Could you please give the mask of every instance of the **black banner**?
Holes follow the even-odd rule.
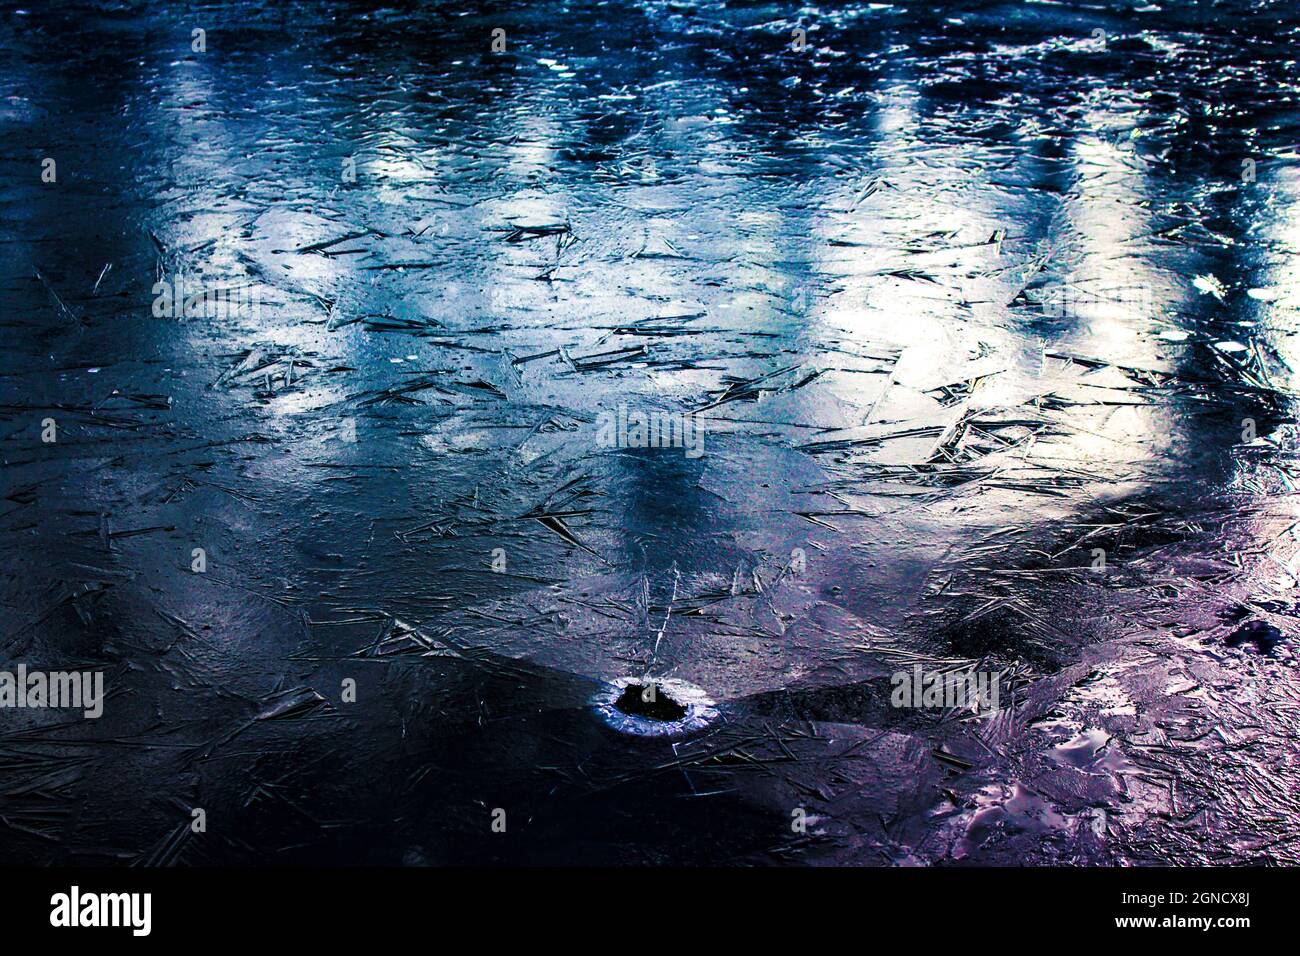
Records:
[[[271,869],[247,870],[179,869],[63,869],[3,871],[16,939],[77,933],[84,939],[244,941],[331,944],[397,934],[447,933],[471,928],[476,934],[545,938],[557,930],[618,934],[673,933],[666,924],[689,918],[692,932],[727,939],[833,917],[863,935],[898,931],[939,934],[936,942],[961,934],[1046,931],[1086,940],[1115,936],[1202,933],[1226,942],[1239,932],[1281,927],[1297,888],[1296,872],[1282,869],[717,869],[501,870],[455,869]]]

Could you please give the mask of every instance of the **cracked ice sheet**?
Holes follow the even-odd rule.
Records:
[[[39,142],[61,161],[57,189],[5,159],[0,274],[10,346],[1,360],[6,476],[2,564],[5,665],[104,668],[110,696],[101,722],[7,711],[0,751],[8,859],[18,862],[584,862],[1248,862],[1298,859],[1292,663],[1296,541],[1292,452],[1297,280],[1291,14],[1236,13],[1231,37],[1191,12],[984,4],[955,12],[863,5],[812,15],[808,56],[789,52],[789,10],[647,3],[600,13],[546,4],[458,17],[384,10],[340,22],[295,6],[295,32],[256,5],[215,4],[210,51],[192,55],[178,14],[123,5],[102,13],[71,6],[37,19],[5,10],[0,138],[12,158]],[[698,740],[650,745],[613,736],[588,707],[601,682],[646,671],[706,688],[723,717]],[[890,676],[915,664],[1004,668],[1015,695],[996,718],[890,708]],[[621,405],[703,421],[706,453],[599,446],[598,418]],[[182,273],[202,288],[256,290],[259,312],[169,320],[152,315],[153,282]],[[521,808],[521,842],[486,844],[479,816],[497,804]],[[189,836],[187,807],[201,804],[237,823],[206,841]],[[495,58],[482,39],[498,25],[513,39]],[[1260,157],[1257,182],[1242,183],[1240,157]],[[790,834],[792,807],[808,811],[808,835]],[[38,441],[44,417],[59,421],[57,444]],[[358,704],[339,699],[344,678],[358,681]]]

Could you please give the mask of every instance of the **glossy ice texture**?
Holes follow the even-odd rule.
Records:
[[[54,709],[0,709],[0,859],[9,863],[1300,863],[1295,622],[1300,546],[1294,415],[1300,372],[1300,6],[1289,3],[554,3],[468,5],[367,3],[0,4],[0,454],[0,668],[103,670],[108,694],[100,720]],[[612,729],[594,706],[629,677],[687,681],[716,702],[717,718],[692,733],[650,739]],[[894,678],[915,668],[998,674],[999,709],[893,707]]]

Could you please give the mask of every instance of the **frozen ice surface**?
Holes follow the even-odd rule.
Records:
[[[1294,447],[1300,293],[1300,7],[1234,2],[789,5],[703,2],[517,5],[118,2],[0,5],[0,419],[5,469],[0,528],[0,654],[4,668],[102,669],[109,697],[98,721],[51,709],[0,709],[0,858],[9,863],[1300,863],[1300,705],[1295,652],[1300,515]],[[616,732],[591,703],[623,679],[686,681],[716,701],[717,718],[695,734],[649,739]],[[892,707],[892,676],[915,667],[1000,674],[999,712]],[[702,428],[702,452],[600,440],[602,426],[631,414]]]

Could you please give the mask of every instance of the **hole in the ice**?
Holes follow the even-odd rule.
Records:
[[[676,721],[685,717],[689,709],[673,699],[667,689],[660,687],[652,681],[643,683],[638,681],[634,681],[627,684],[612,706],[628,716],[661,721]]]
[[[636,678],[624,678],[605,688],[593,701],[596,712],[614,729],[627,735],[647,737],[673,737],[685,735],[708,726],[719,716],[714,702],[699,688],[684,681],[673,679],[656,680]]]

